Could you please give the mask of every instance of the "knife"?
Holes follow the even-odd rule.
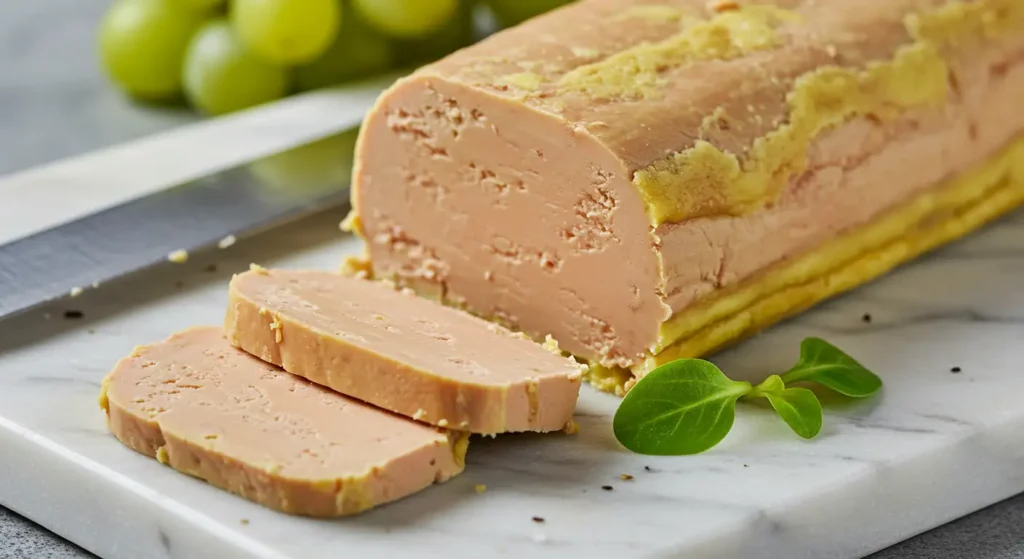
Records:
[[[353,85],[316,91],[223,117],[208,120],[117,146],[0,178],[0,320],[167,260],[172,255],[182,255],[218,244],[222,246],[269,228],[346,202],[356,129],[380,93],[401,74],[392,74]]]

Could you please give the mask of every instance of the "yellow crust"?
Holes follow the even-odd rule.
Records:
[[[597,62],[581,66],[565,74],[558,83],[563,90],[582,93],[594,99],[635,98],[642,99],[659,95],[659,87],[663,81],[661,75],[666,69],[702,60],[724,60],[736,58],[753,51],[769,49],[778,46],[776,29],[782,22],[798,20],[797,14],[769,5],[751,5],[719,13],[705,21],[677,10],[673,15],[683,22],[683,29],[677,34],[657,43],[642,43]],[[667,10],[667,16],[674,10],[670,7],[645,6],[657,10]],[[540,76],[538,82],[531,89],[538,89]]]
[[[742,160],[735,154],[724,151],[705,141],[696,141],[693,147],[670,155],[635,173],[632,181],[646,202],[648,216],[653,226],[707,216],[753,213],[777,198],[792,178],[806,170],[808,148],[820,134],[856,117],[871,117],[888,121],[908,109],[942,105],[946,102],[948,67],[941,51],[945,45],[958,43],[966,38],[982,38],[1000,35],[1024,25],[1024,4],[1016,0],[978,0],[969,4],[955,0],[934,10],[908,16],[905,23],[911,42],[898,49],[891,60],[874,62],[862,69],[825,66],[804,75],[797,80],[787,99],[789,110],[787,122],[754,142],[748,155]],[[726,12],[717,18],[729,17],[743,12]],[[604,62],[622,64],[613,57]]]
[[[655,355],[636,365],[630,371],[591,366],[587,380],[600,389],[620,394],[632,384],[631,376],[641,377],[658,365],[675,359],[702,356],[749,336],[787,317],[797,314],[830,297],[857,287],[930,250],[960,238],[1024,203],[1024,137],[1021,137],[982,166],[940,185],[879,219],[829,243],[714,300],[679,313],[663,325],[662,340],[675,340]]]

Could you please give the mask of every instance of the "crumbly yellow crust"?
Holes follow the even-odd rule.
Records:
[[[671,340],[655,355],[627,370],[592,366],[586,379],[599,389],[622,394],[640,377],[659,365],[674,359],[703,356],[747,337],[785,318],[799,313],[828,298],[859,286],[933,249],[962,237],[1024,203],[1024,137],[1021,137],[986,163],[919,196],[895,210],[856,230],[713,299],[680,312],[662,326],[662,340]]]
[[[755,211],[778,198],[792,178],[806,169],[808,149],[822,132],[857,117],[868,117],[887,122],[909,109],[941,106],[946,100],[949,70],[942,49],[965,38],[986,38],[1000,35],[1024,24],[1024,4],[1011,0],[979,0],[969,3],[954,1],[930,11],[908,15],[904,22],[911,41],[898,49],[890,60],[871,63],[863,68],[847,68],[831,65],[822,67],[799,77],[787,98],[788,112],[787,121],[754,142],[745,157],[724,151],[700,139],[689,149],[669,155],[634,174],[633,182],[644,198],[652,225],[716,215],[741,215]],[[745,29],[762,29],[764,35],[757,45],[772,46],[767,21],[782,20],[781,15],[746,7],[720,14],[706,24],[722,20],[745,22]]]

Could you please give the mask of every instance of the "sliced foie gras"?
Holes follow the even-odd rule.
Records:
[[[261,361],[229,345],[219,328],[207,327],[183,331],[158,344],[140,347],[119,363],[104,381],[100,402],[106,412],[110,431],[126,446],[192,476],[276,510],[294,514],[323,517],[350,515],[409,495],[437,482],[445,481],[463,470],[468,435],[417,423],[325,389]]]
[[[434,425],[485,434],[522,431],[551,431],[561,429],[569,423],[577,401],[583,366],[539,344],[459,310],[446,307],[385,284],[319,271],[266,270],[257,267],[232,279],[225,330],[231,343],[288,371],[367,402]]]

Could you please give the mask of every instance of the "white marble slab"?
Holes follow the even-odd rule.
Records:
[[[183,326],[221,322],[228,276],[254,260],[266,265],[332,267],[358,244],[338,236],[334,214],[215,253],[194,256],[186,266],[171,265],[97,290],[39,312],[0,325],[0,502],[98,554],[108,558],[349,557],[643,557],[856,558],[1024,490],[1024,249],[1024,212],[985,231],[715,358],[727,372],[754,378],[785,368],[795,357],[801,337],[823,335],[852,353],[886,378],[884,395],[867,403],[828,402],[823,435],[811,442],[799,440],[770,412],[744,406],[731,435],[717,448],[701,456],[648,458],[618,448],[609,426],[617,399],[585,388],[579,407],[580,435],[510,436],[472,442],[466,473],[450,482],[352,520],[318,521],[279,515],[184,476],[124,448],[107,433],[96,400],[101,376],[136,344],[159,340]],[[59,313],[72,306],[85,312],[84,320],[66,321]],[[483,495],[472,488],[481,482],[489,488]],[[214,261],[219,272],[204,271]]]

